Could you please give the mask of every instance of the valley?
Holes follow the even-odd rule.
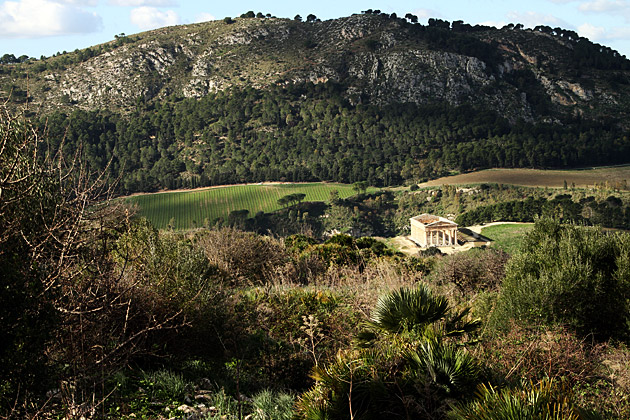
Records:
[[[0,418],[51,419],[321,420],[354,419],[630,419],[630,59],[569,29],[509,24],[499,27],[430,18],[425,25],[415,16],[370,10],[324,21],[311,14],[287,19],[250,11],[237,17],[159,28],[49,57],[2,56],[0,67]]]

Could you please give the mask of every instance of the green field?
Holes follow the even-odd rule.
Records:
[[[533,223],[528,223],[524,224],[502,224],[485,227],[481,230],[481,234],[492,241],[491,247],[501,249],[510,254],[514,254],[520,247],[526,234],[532,230],[534,225]]]
[[[352,185],[328,183],[309,183],[307,184],[271,184],[228,186],[191,191],[168,192],[138,195],[125,198],[128,203],[137,205],[139,209],[138,215],[146,218],[151,221],[156,228],[161,229],[166,228],[172,219],[174,229],[186,229],[210,223],[220,217],[226,218],[231,211],[248,209],[250,217],[260,211],[269,212],[279,209],[278,199],[289,194],[298,193],[306,194],[305,201],[328,201],[332,191],[337,190],[340,198],[345,198],[355,194]]]

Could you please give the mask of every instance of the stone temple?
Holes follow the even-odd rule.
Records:
[[[411,225],[411,232],[410,239],[418,245],[422,247],[441,246],[454,246],[458,245],[457,238],[457,224],[443,217],[427,214],[421,214],[410,219]]]

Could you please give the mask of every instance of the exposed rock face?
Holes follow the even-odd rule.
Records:
[[[368,15],[354,15],[346,18],[316,23],[303,23],[282,19],[239,19],[230,25],[220,21],[170,28],[139,34],[137,42],[129,43],[60,70],[48,70],[31,76],[32,96],[45,107],[55,107],[64,104],[86,108],[131,108],[137,100],[158,100],[169,96],[198,97],[234,86],[247,85],[259,88],[278,83],[335,81],[344,84],[350,102],[367,101],[378,104],[397,102],[425,103],[443,101],[453,105],[469,102],[489,107],[512,119],[522,118],[529,120],[535,118],[531,95],[510,80],[510,75],[520,71],[530,71],[555,107],[567,111],[594,112],[602,106],[623,108],[628,88],[612,91],[602,84],[593,82],[597,75],[589,75],[587,88],[581,78],[550,73],[546,68],[559,67],[558,57],[570,50],[566,43],[549,35],[525,31],[488,30],[474,33],[475,38],[495,49],[497,58],[490,64],[474,54],[460,53],[430,47],[413,26],[401,20]]]

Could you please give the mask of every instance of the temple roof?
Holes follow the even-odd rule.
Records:
[[[427,214],[422,214],[411,218],[411,221],[416,221],[427,227],[436,226],[459,226],[455,222],[439,216]]]

